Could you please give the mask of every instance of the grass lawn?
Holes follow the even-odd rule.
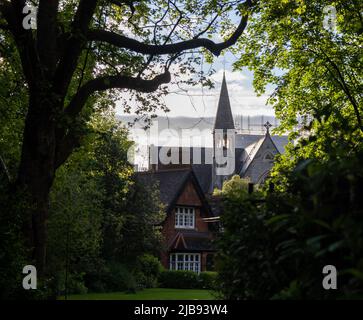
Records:
[[[215,299],[211,292],[207,290],[187,289],[178,289],[156,288],[146,289],[139,291],[135,294],[131,294],[122,292],[104,293],[92,293],[86,294],[72,295],[68,296],[68,300],[211,300]],[[64,300],[64,296],[62,296],[58,299]]]

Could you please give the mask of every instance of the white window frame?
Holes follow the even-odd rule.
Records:
[[[171,253],[169,257],[169,270],[173,270],[192,271],[198,273],[202,272],[201,271],[201,254],[199,253]]]
[[[194,229],[195,227],[195,209],[192,207],[183,207],[179,206],[175,208],[175,228],[182,229]]]

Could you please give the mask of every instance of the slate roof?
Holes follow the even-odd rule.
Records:
[[[216,117],[215,120],[214,129],[235,129],[233,117],[231,109],[228,91],[225,77],[224,73],[223,77],[220,95],[217,111]]]
[[[264,135],[259,135],[241,134],[237,134],[236,137],[236,148],[241,148],[246,149],[252,145],[253,145],[258,142],[262,137],[262,139],[266,136]],[[270,135],[272,140],[280,153],[284,153],[284,149],[286,145],[288,142],[288,137],[286,136],[282,136]]]
[[[245,172],[248,167],[253,160],[255,156],[259,150],[265,140],[265,136],[262,138],[261,138],[254,143],[253,143],[245,148],[244,150],[245,150],[244,156],[242,160],[243,162],[240,172]]]
[[[201,188],[205,194],[211,192],[212,186],[212,175],[213,165],[211,164],[195,164],[197,165],[192,165],[192,168],[196,176],[201,187]]]
[[[151,187],[158,186],[160,191],[160,201],[166,206],[168,211],[182,190],[181,190],[185,183],[188,178],[190,177],[191,171],[190,169],[177,169],[173,170],[169,170],[153,172],[137,172],[137,179],[142,183]]]
[[[191,147],[189,151],[190,155],[190,167],[193,171],[195,175],[204,194],[209,193],[213,191],[212,179],[213,171],[213,164],[212,166],[213,158],[213,148],[199,147]],[[235,160],[236,168],[235,172],[238,173],[242,167],[243,161],[242,163],[243,157],[244,149],[240,148],[235,148]],[[200,152],[200,163],[194,165],[194,156],[193,149],[199,149],[196,151]],[[180,150],[187,149],[187,147],[180,147]],[[159,172],[163,172],[170,169],[163,169]],[[171,148],[179,148],[179,147],[170,147]],[[186,171],[188,168],[183,167]],[[182,160],[181,155],[179,160]],[[159,152],[161,147],[159,145]],[[165,146],[166,148],[170,148],[169,147]]]
[[[210,208],[205,198],[205,192],[201,187],[198,179],[195,172],[190,168],[185,168],[181,169],[172,169],[156,171],[140,172],[137,173],[137,179],[142,183],[151,187],[158,187],[160,192],[160,200],[166,207],[166,211],[169,212],[173,207],[182,192],[184,187],[186,183],[190,179],[195,182],[196,190],[200,197],[202,202],[207,209],[211,213]],[[198,170],[202,181],[208,181],[204,175],[202,170]]]

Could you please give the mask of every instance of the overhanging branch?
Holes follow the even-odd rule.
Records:
[[[137,90],[141,92],[152,92],[156,90],[162,84],[170,82],[171,78],[169,71],[165,71],[165,73],[155,76],[152,80],[147,80],[120,75],[112,76],[106,76],[94,79],[89,81],[82,86],[78,92],[73,98],[65,110],[66,115],[74,117],[81,111],[89,96],[98,91],[104,91],[110,89],[116,88],[121,89],[130,89]]]
[[[158,75],[150,80],[145,80],[121,75],[115,76],[105,76],[91,80],[84,84],[73,98],[65,110],[65,115],[74,119],[81,111],[89,96],[98,91],[103,91],[114,88],[125,89],[133,89],[142,92],[154,92],[161,84],[170,82],[171,78],[169,71],[166,70],[163,74]],[[56,169],[66,160],[73,150],[75,148],[80,145],[80,141],[82,134],[73,128],[71,126],[69,130],[62,130],[58,133],[55,163]]]
[[[187,50],[194,49],[203,47],[210,51],[213,55],[220,56],[221,51],[235,44],[245,29],[247,25],[248,16],[243,16],[237,28],[227,41],[216,43],[209,39],[205,38],[199,38],[183,41],[177,43],[160,45],[152,45],[144,43],[113,32],[102,30],[90,30],[87,34],[87,39],[90,41],[94,41],[105,42],[115,46],[143,54],[156,55],[175,54]]]

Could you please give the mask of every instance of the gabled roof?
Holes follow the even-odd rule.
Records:
[[[166,206],[168,210],[173,203],[177,199],[175,199],[180,193],[182,188],[185,184],[190,175],[190,169],[176,169],[174,170],[170,170],[151,172],[138,172],[137,175],[138,180],[145,185],[152,187],[157,186],[160,192],[160,201]]]
[[[213,165],[211,164],[193,164],[192,167],[195,174],[202,189],[204,194],[208,193],[212,191],[212,183]]]
[[[163,146],[166,148],[174,148],[179,149],[180,153],[179,157],[179,161],[182,161],[181,151],[188,150],[190,157],[190,166],[181,165],[179,169],[184,168],[184,170],[188,170],[192,169],[204,194],[213,192],[213,185],[212,181],[213,171],[213,148],[207,147],[179,147]],[[240,169],[242,165],[241,160],[244,149],[240,148],[235,148],[235,162],[236,168],[235,173],[239,173]],[[166,165],[162,165],[159,158],[158,160],[158,172],[168,170],[166,171],[172,170]],[[198,162],[194,165],[194,151],[196,148],[200,156],[200,160],[198,156]],[[154,148],[158,148],[159,153],[162,146],[153,146]]]
[[[228,91],[225,76],[223,73],[223,77],[221,90],[220,95],[217,112],[215,120],[214,129],[235,129],[233,117],[231,109]]]
[[[169,212],[174,206],[179,197],[183,191],[188,181],[192,181],[193,184],[197,193],[200,198],[202,203],[209,213],[211,213],[210,208],[205,198],[204,192],[201,187],[195,174],[191,168],[185,169],[174,169],[157,171],[139,172],[137,174],[137,179],[142,183],[151,187],[158,187],[160,192],[160,200],[166,207],[166,211]]]
[[[241,148],[246,149],[257,143],[260,139],[264,139],[265,135],[263,135],[241,134],[237,134],[236,137],[236,148]],[[288,142],[288,137],[284,136],[270,135],[271,138],[276,147],[281,154],[284,153],[284,149],[286,145]]]
[[[271,140],[272,144],[275,148],[278,153],[280,153],[280,152],[269,133],[266,133],[265,136],[264,136],[252,144],[245,147],[245,153],[241,170],[240,169],[240,174],[247,172],[248,168],[252,162],[262,146],[267,140],[267,139]]]

